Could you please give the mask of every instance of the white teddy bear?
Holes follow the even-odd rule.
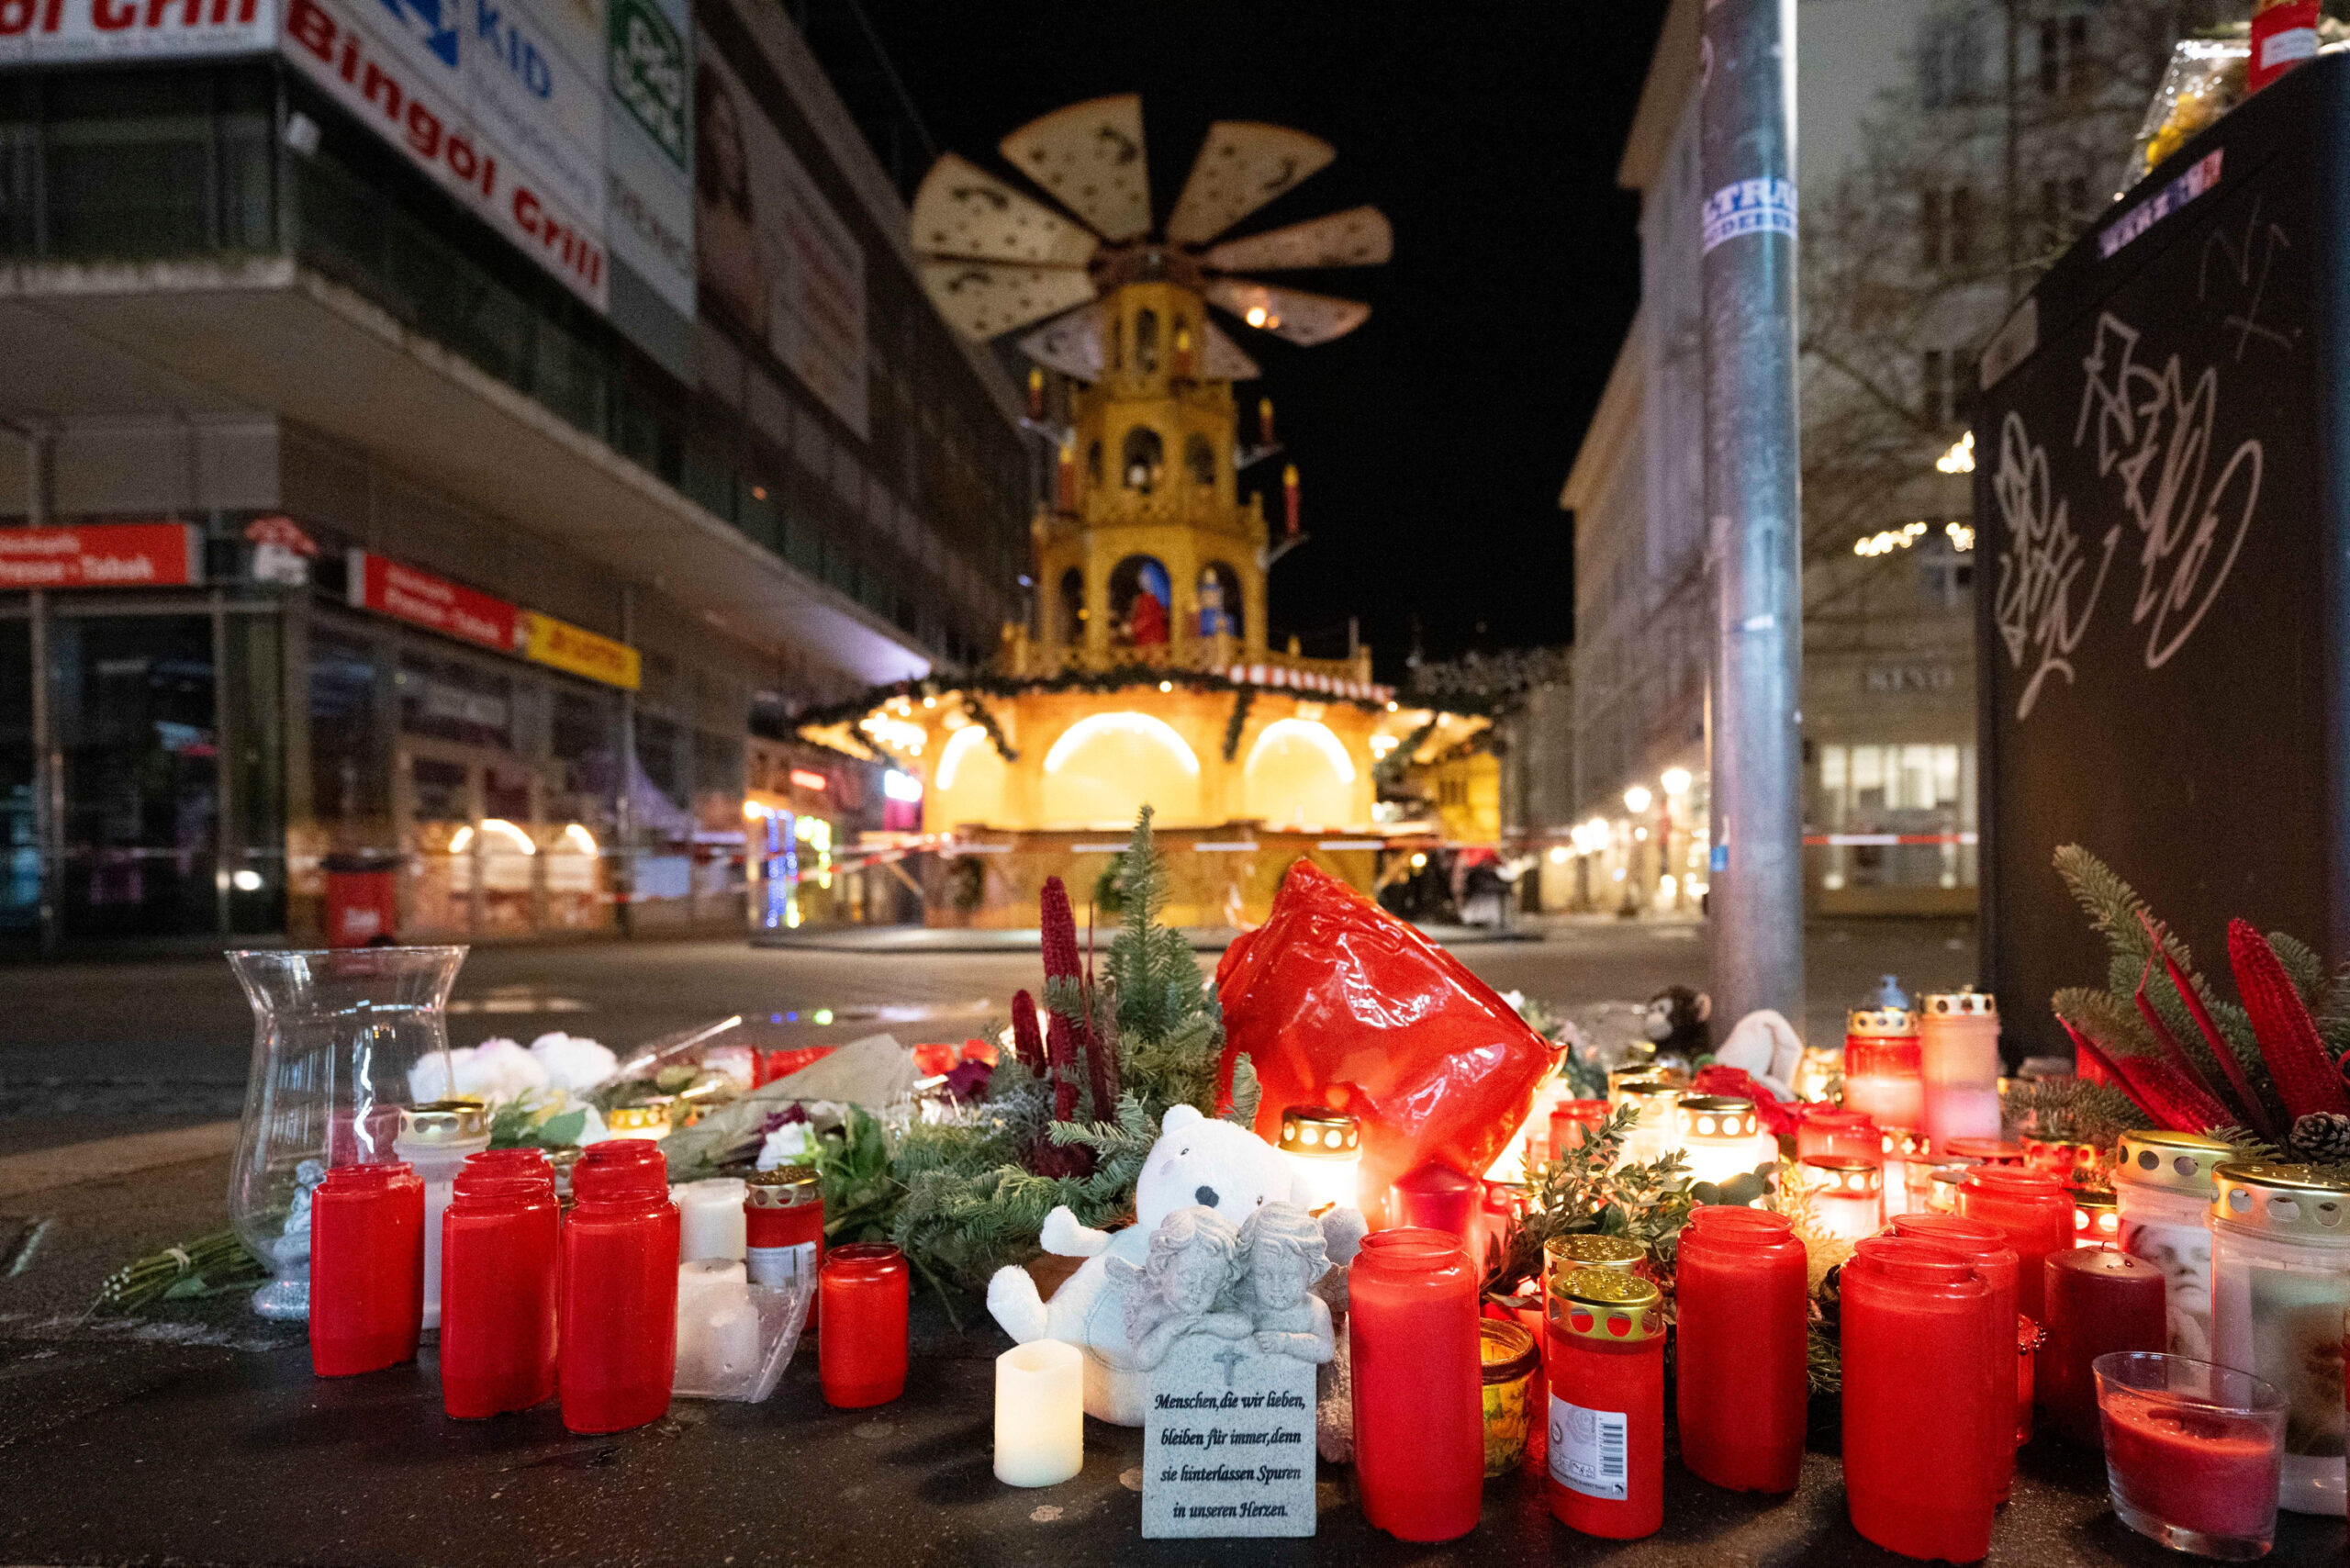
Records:
[[[1244,1126],[1208,1118],[1190,1104],[1170,1106],[1136,1183],[1136,1224],[1112,1233],[1083,1226],[1065,1205],[1053,1209],[1041,1228],[1040,1242],[1046,1252],[1086,1260],[1046,1303],[1025,1269],[1007,1265],[990,1281],[989,1311],[1016,1343],[1050,1338],[1077,1345],[1083,1351],[1085,1413],[1112,1424],[1137,1427],[1146,1420],[1148,1374],[1136,1364],[1127,1336],[1125,1300],[1131,1284],[1113,1277],[1107,1260],[1114,1257],[1138,1268],[1146,1261],[1151,1233],[1175,1209],[1194,1205],[1214,1209],[1236,1226],[1266,1202],[1311,1202],[1301,1182],[1280,1153]],[[1343,1269],[1354,1257],[1365,1229],[1361,1215],[1353,1209],[1336,1209],[1322,1221],[1331,1265]]]

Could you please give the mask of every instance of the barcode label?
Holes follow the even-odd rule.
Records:
[[[817,1267],[816,1246],[811,1242],[775,1248],[746,1247],[745,1257],[746,1273],[748,1283],[772,1289],[785,1289],[795,1278],[813,1274]]]
[[[1595,1498],[1622,1500],[1628,1496],[1628,1417],[1625,1413],[1585,1409],[1553,1394],[1550,1401],[1549,1448],[1550,1478],[1570,1489]]]

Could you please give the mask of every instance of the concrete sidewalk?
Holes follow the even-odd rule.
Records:
[[[890,955],[1016,954],[1039,951],[1041,935],[1037,928],[941,928],[901,926],[851,926],[754,934],[751,946],[767,949]],[[1539,926],[1504,928],[1427,924],[1416,928],[1446,948],[1545,941],[1547,935]],[[1243,933],[1229,927],[1192,927],[1182,932],[1195,952],[1220,953]],[[1097,946],[1108,934],[1096,927]]]

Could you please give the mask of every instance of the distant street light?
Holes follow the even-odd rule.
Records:
[[[1973,433],[1969,431],[1962,435],[1935,464],[1937,470],[1949,475],[1974,473],[1975,465],[1974,453],[1975,443]]]
[[[1628,811],[1635,815],[1646,812],[1652,801],[1651,792],[1644,786],[1636,784],[1627,789],[1623,797],[1624,803]]]
[[[1661,781],[1669,798],[1686,794],[1692,781],[1692,777],[1688,770],[1676,767],[1665,770],[1662,776]]]

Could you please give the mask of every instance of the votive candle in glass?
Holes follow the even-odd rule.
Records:
[[[1479,1228],[1479,1210],[1483,1195],[1483,1183],[1439,1161],[1429,1161],[1397,1178],[1393,1188],[1393,1211],[1399,1228],[1427,1228],[1452,1234],[1467,1247],[1475,1248]]]
[[[997,1480],[1018,1488],[1051,1486],[1071,1479],[1081,1471],[1083,1455],[1083,1352],[1067,1341],[1046,1338],[1015,1347],[996,1358],[993,1469]]]
[[[1905,1008],[1855,1010],[1848,1016],[1842,1099],[1844,1109],[1869,1115],[1880,1128],[1890,1132],[1921,1131],[1925,1128],[1923,1080],[1915,1015]]]
[[[1532,1425],[1542,1418],[1530,1402],[1539,1384],[1540,1354],[1538,1337],[1514,1316],[1505,1320],[1486,1316],[1480,1320],[1481,1382],[1485,1477],[1491,1480],[1525,1463]]]
[[[422,1302],[424,1185],[410,1167],[400,1161],[332,1167],[311,1193],[308,1336],[314,1372],[319,1376],[346,1376],[375,1371],[414,1359],[419,1342]]]
[[[443,1213],[440,1369],[445,1413],[453,1418],[475,1419],[532,1407],[555,1395],[557,1381],[560,1226],[551,1170],[539,1158],[535,1175],[520,1160],[481,1164],[478,1155],[468,1160],[453,1182],[451,1203]]]
[[[2285,1395],[2272,1384],[2242,1371],[2166,1354],[2116,1351],[2100,1357],[2092,1364],[2098,1385],[2109,1490],[2118,1517],[2131,1529],[2175,1550],[2223,1560],[2248,1560],[2265,1556],[2273,1542],[2280,1486],[2280,1456],[2288,1419]]]
[[[1478,1294],[1480,1275],[1455,1234],[1421,1227],[1396,1227],[1370,1234],[1348,1269],[1348,1331],[1357,1484],[1365,1518],[1373,1527],[1404,1540],[1429,1543],[1455,1540],[1476,1527],[1481,1507],[1484,1452]]]
[[[1548,1497],[1553,1518],[1583,1534],[1628,1540],[1655,1533],[1662,1521],[1663,1353],[1666,1332],[1659,1288],[1647,1279],[1612,1269],[1584,1268],[1551,1278],[1548,1294],[1549,1386]]]
[[[2074,1243],[2076,1248],[2118,1249],[2119,1211],[2115,1194],[2110,1192],[2092,1190],[2074,1190],[2069,1194],[2073,1204]]]
[[[1779,1152],[1776,1138],[1762,1130],[1754,1102],[1735,1096],[1682,1096],[1674,1108],[1676,1140],[1685,1158],[1691,1181],[1719,1184],[1754,1170],[1759,1165],[1777,1162]]]
[[[2002,1117],[1998,1086],[2000,1068],[1998,1014],[1993,996],[1966,988],[1957,992],[1924,995],[1918,1019],[1920,1068],[1925,1088],[1925,1129],[1939,1149],[1953,1137],[1999,1137]]]
[[[1785,1494],[1796,1487],[1805,1446],[1807,1406],[1807,1277],[1806,1251],[1784,1215],[1731,1204],[1695,1207],[1679,1238],[1675,1263],[1677,1356],[1676,1409],[1683,1462],[1698,1478],[1731,1490]]]
[[[2098,1393],[2090,1363],[2109,1352],[2158,1351],[2165,1340],[2165,1281],[2154,1266],[2113,1249],[2093,1247],[2053,1252],[2045,1259],[2045,1338],[2036,1359],[2035,1404],[2059,1436],[2077,1444],[2094,1446],[2100,1441]]]
[[[2121,1249],[2154,1265],[2167,1278],[2167,1351],[2196,1361],[2213,1361],[2210,1207],[2217,1195],[2212,1173],[2239,1156],[2234,1147],[2194,1134],[2143,1128],[2121,1135],[2113,1173]]]
[[[2019,1352],[2023,1320],[2017,1309],[2019,1264],[2016,1254],[2005,1233],[1987,1224],[1955,1215],[1912,1214],[1897,1216],[1891,1225],[1895,1237],[1929,1242],[1969,1260],[1992,1293],[1994,1315],[2004,1327],[1992,1334],[1991,1356],[2008,1371],[2005,1383],[2012,1417],[2008,1428],[1997,1436],[1986,1463],[1992,1473],[1998,1499],[2004,1502],[2011,1491],[2015,1450],[2029,1433],[2033,1389],[2029,1379],[2031,1358]]]
[[[1607,1119],[1609,1105],[1606,1100],[1564,1100],[1553,1107],[1550,1114],[1550,1154],[1554,1159],[1561,1157],[1571,1149],[1595,1136]]]
[[[2022,1167],[1978,1166],[1967,1173],[1959,1190],[1960,1214],[1997,1226],[2006,1234],[2019,1259],[2018,1309],[2039,1324],[2044,1322],[2042,1261],[2050,1253],[2072,1249],[2074,1236],[2073,1209],[2069,1195],[2053,1177]]]
[[[395,1158],[410,1165],[425,1186],[422,1327],[438,1328],[441,1319],[442,1215],[451,1200],[453,1181],[470,1156],[487,1149],[491,1137],[487,1108],[480,1101],[453,1098],[401,1109],[400,1130],[393,1145]]]
[[[2212,1207],[2214,1360],[2265,1380],[2282,1396],[2286,1412],[2277,1502],[2287,1511],[2340,1517],[2345,1512],[2345,1437],[2341,1322],[2350,1305],[2350,1184],[2303,1165],[2231,1161],[2214,1170],[2217,1197]]]
[[[1618,1165],[1655,1163],[1677,1147],[1674,1110],[1686,1087],[1679,1081],[1659,1073],[1627,1077],[1612,1082],[1611,1092],[1617,1105],[1636,1107],[1636,1119],[1619,1153]]]
[[[1799,1160],[1799,1178],[1806,1187],[1818,1226],[1825,1235],[1853,1243],[1884,1228],[1882,1168],[1874,1160],[1814,1155]]]
[[[680,1212],[681,1263],[711,1259],[742,1261],[746,1258],[745,1182],[742,1178],[715,1177],[679,1185],[674,1194]]]
[[[574,1205],[563,1226],[558,1385],[563,1422],[573,1433],[598,1434],[640,1428],[664,1417],[669,1406],[676,1365],[679,1215],[668,1196],[665,1163],[651,1144],[652,1159],[599,1155],[612,1140],[592,1146],[573,1171]]]
[[[1861,1111],[1823,1106],[1805,1110],[1796,1130],[1797,1157],[1821,1156],[1862,1159],[1874,1163],[1882,1163],[1881,1139],[1884,1136],[1868,1114]]]
[[[888,1403],[902,1394],[909,1364],[910,1271],[904,1255],[895,1245],[866,1242],[835,1247],[826,1253],[819,1276],[824,1319],[819,1338],[819,1376],[825,1403],[843,1408],[863,1408]]]
[[[1973,1563],[1987,1555],[1999,1486],[1990,1456],[2005,1449],[2013,1420],[2011,1378],[1993,1352],[1995,1324],[2013,1325],[1970,1260],[1929,1242],[1896,1236],[1864,1239],[1841,1271],[1842,1455],[1849,1516],[1855,1529],[1872,1542],[1906,1556]]]
[[[1929,1160],[1928,1141],[1922,1132],[1880,1130],[1880,1147],[1884,1166],[1884,1203],[1887,1217],[1899,1213],[1928,1210],[1931,1190],[1931,1166]]]
[[[1360,1208],[1361,1139],[1359,1121],[1350,1114],[1315,1106],[1292,1106],[1283,1111],[1277,1147],[1308,1193],[1307,1206],[1315,1213],[1330,1207]]]

